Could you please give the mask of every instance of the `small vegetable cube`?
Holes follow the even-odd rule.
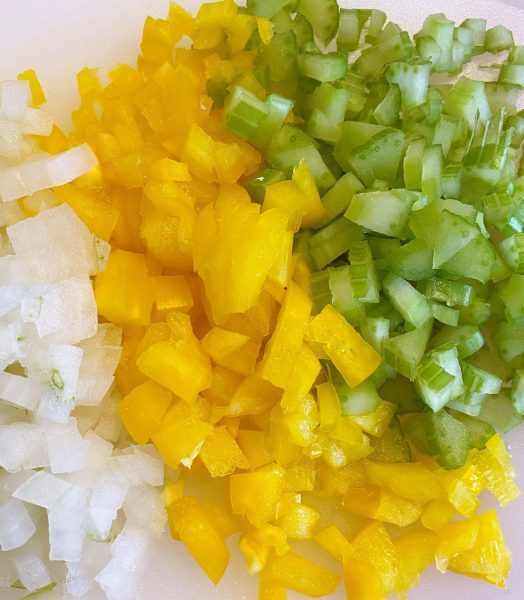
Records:
[[[155,303],[157,310],[161,311],[166,310],[179,310],[185,312],[189,311],[193,306],[193,297],[188,283],[186,277],[182,276],[160,276],[153,279],[155,294]]]
[[[233,473],[237,468],[246,469],[249,467],[249,463],[235,440],[225,427],[217,427],[213,431],[205,440],[200,453],[200,457],[212,477],[224,477]]]

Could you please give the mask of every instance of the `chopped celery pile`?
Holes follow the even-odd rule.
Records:
[[[338,8],[334,0],[289,2],[248,2],[247,12],[271,20],[272,36],[265,39],[256,31],[247,46],[255,55],[250,88],[232,82],[225,100],[224,123],[227,129],[265,151],[265,167],[243,183],[256,201],[263,203],[267,191],[290,177],[299,165],[305,162],[319,190],[325,214],[313,221],[305,219],[295,239],[295,251],[310,268],[310,288],[317,313],[330,303],[382,355],[383,364],[368,380],[352,391],[328,360],[324,372],[336,389],[345,415],[372,413],[383,396],[397,405],[397,414],[418,413],[415,418],[400,417],[397,436],[433,456],[446,469],[464,465],[470,448],[482,448],[494,427],[505,432],[522,421],[524,409],[524,169],[520,159],[524,134],[524,111],[517,111],[518,92],[524,87],[524,47],[516,46],[511,32],[500,25],[487,30],[484,19],[468,19],[458,25],[441,14],[430,15],[413,37],[378,10]],[[498,64],[498,82],[483,82],[462,74],[462,69],[476,54],[493,53],[490,62]],[[443,83],[437,72],[455,76],[455,83]],[[510,50],[504,61],[497,53]],[[403,386],[393,385],[402,376]]]

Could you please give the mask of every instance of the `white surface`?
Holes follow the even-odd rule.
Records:
[[[62,126],[69,122],[68,114],[77,104],[75,73],[84,66],[107,68],[120,61],[134,63],[137,55],[141,28],[146,15],[165,16],[169,0],[0,0],[0,80],[16,77],[17,73],[28,68],[36,68],[48,96],[48,108]],[[140,600],[253,600],[257,598],[257,580],[246,573],[242,560],[232,543],[233,557],[231,565],[220,585],[216,588],[208,581],[180,543],[165,538],[159,544],[152,564],[142,586]],[[520,499],[500,513],[507,539],[515,558],[508,590],[500,590],[470,579],[450,574],[427,573],[423,578],[421,586],[409,596],[411,600],[522,600],[524,596],[524,575],[522,568],[524,553],[524,500]],[[428,12],[444,12],[456,21],[471,16],[486,17],[490,24],[503,23],[514,31],[517,40],[524,44],[524,13],[516,8],[491,0],[435,0],[430,2],[426,0],[377,0],[370,2],[363,0],[351,4],[358,6],[373,6],[385,9],[391,18],[413,32],[417,30]],[[510,437],[520,485],[524,487],[524,431],[522,427]],[[334,598],[341,599],[346,596],[341,584]],[[508,0],[513,4],[524,9],[524,0]],[[198,3],[186,1],[181,3],[190,8]]]

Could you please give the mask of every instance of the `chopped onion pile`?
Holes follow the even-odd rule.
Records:
[[[0,195],[4,203],[37,192],[30,201],[44,210],[27,219],[16,203],[0,205],[0,588],[21,587],[31,592],[59,584],[58,596],[91,599],[99,597],[122,600],[135,597],[140,574],[147,567],[146,554],[151,541],[163,533],[166,517],[160,493],[156,488],[163,484],[163,466],[152,447],[126,447],[125,436],[116,411],[117,394],[112,390],[115,370],[121,354],[121,329],[111,324],[98,324],[96,303],[90,277],[103,270],[110,249],[107,243],[96,238],[67,204],[60,204],[53,193],[40,191],[70,181],[90,171],[97,161],[86,143],[57,155],[29,154],[35,143],[28,135],[50,135],[53,123],[41,110],[29,108],[29,87],[23,82],[4,82],[0,87]]]

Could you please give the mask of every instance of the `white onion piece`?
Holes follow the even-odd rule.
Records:
[[[40,136],[48,136],[52,133],[53,123],[53,117],[41,110],[28,107],[21,123],[21,132],[24,134],[28,134]]]
[[[48,466],[47,445],[46,437],[42,429],[34,424],[24,423],[15,423],[13,424],[0,426],[0,466],[8,471],[12,472],[27,469],[39,468]]]
[[[77,427],[76,419],[72,418],[66,424],[50,423],[45,426],[45,430],[48,446],[49,467],[51,472],[56,474],[65,473],[71,473],[85,469],[88,462],[91,444],[89,440],[83,438],[80,434]]]
[[[3,551],[9,551],[23,546],[33,535],[37,530],[23,502],[14,498],[10,498],[0,504],[0,546]]]
[[[87,514],[87,501],[88,495],[87,490],[76,485],[52,508],[48,512],[50,552],[49,556],[50,560],[55,560],[75,562],[81,559],[85,536],[84,530]]]
[[[50,509],[58,503],[63,496],[72,489],[71,484],[64,480],[43,470],[37,472],[13,492],[13,497],[46,509]]]
[[[5,81],[0,84],[0,115],[6,119],[17,122],[21,121],[24,117],[31,98],[30,86],[28,81],[13,80],[11,81]]]
[[[25,196],[29,196],[38,191],[66,184],[90,171],[97,165],[97,159],[90,147],[85,143],[56,155],[43,154],[37,158],[33,158],[17,165],[0,171],[0,199],[4,202],[14,201]]]
[[[121,351],[121,346],[106,346],[96,347],[85,347],[81,366],[76,401],[76,406],[95,406],[101,403],[113,383],[114,379],[113,375],[120,359]]]
[[[52,583],[52,581],[49,570],[45,564],[34,550],[24,548],[16,551],[13,555],[13,561],[20,581],[25,588],[30,592],[32,592],[47,586]]]
[[[0,156],[6,158],[20,158],[22,149],[22,142],[23,138],[21,126],[18,123],[14,123],[5,119],[0,119]]]
[[[10,403],[15,406],[29,410],[33,410],[36,406],[39,400],[40,394],[40,386],[34,380],[24,377],[5,372],[0,372],[0,399]]]

